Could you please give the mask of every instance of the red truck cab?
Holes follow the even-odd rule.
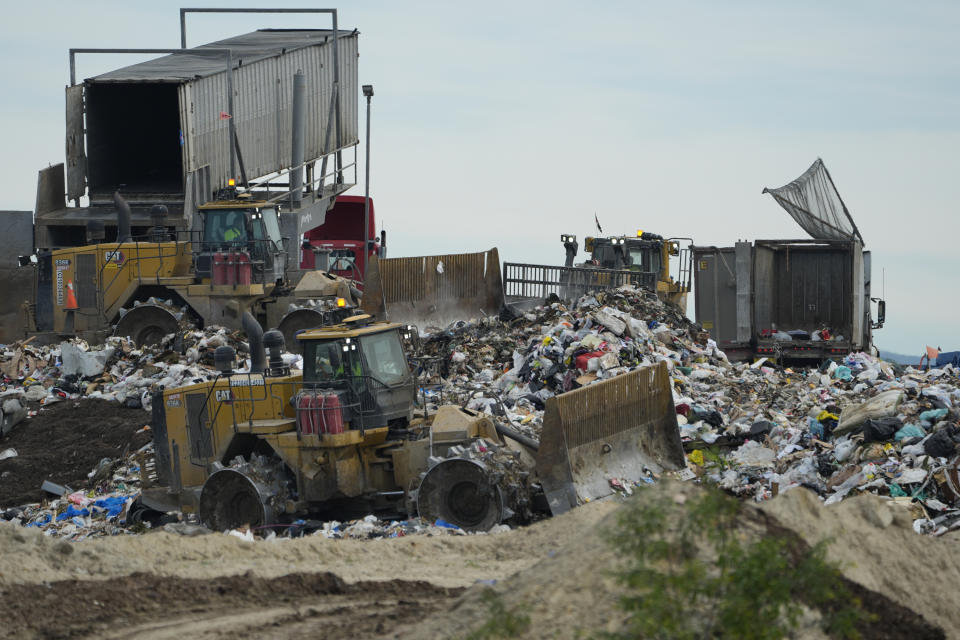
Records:
[[[332,208],[327,211],[325,223],[304,233],[304,244],[302,248],[300,269],[316,269],[316,256],[312,247],[322,248],[330,250],[329,272],[342,277],[362,282],[366,267],[367,258],[371,255],[384,256],[384,244],[376,232],[374,204],[370,198],[368,228],[372,247],[365,255],[363,248],[364,222],[364,196],[338,196]]]

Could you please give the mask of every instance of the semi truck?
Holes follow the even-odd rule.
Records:
[[[342,195],[337,197],[332,207],[327,212],[324,222],[304,234],[300,267],[303,270],[321,269],[337,276],[355,281],[361,286],[371,256],[386,257],[386,232],[381,230],[379,237],[376,233],[376,220],[373,200],[369,198],[367,252],[363,251],[365,197]]]

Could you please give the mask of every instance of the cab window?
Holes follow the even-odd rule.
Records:
[[[381,333],[361,336],[360,341],[370,375],[382,383],[388,385],[393,385],[404,381],[409,374],[398,331],[388,331]]]
[[[357,348],[357,343],[349,338],[345,340],[317,341],[308,341],[304,346],[304,380],[308,382],[334,382],[359,378],[364,375],[361,357]]]
[[[224,209],[222,210],[211,210],[204,212],[204,244],[216,246],[245,243],[248,239],[248,233],[244,211],[233,209]]]
[[[355,268],[356,253],[350,249],[333,249],[330,254],[331,261],[330,270],[335,271],[347,271]]]
[[[342,347],[339,342],[335,341],[322,342],[318,341],[310,341],[304,347],[304,379],[310,381],[329,381],[343,379],[345,375]]]
[[[268,238],[274,243],[274,250],[278,252],[282,250],[282,242],[277,214],[277,210],[272,207],[267,207],[262,210],[262,216]]]
[[[600,267],[611,269],[616,266],[616,255],[613,246],[609,245],[597,246],[593,254],[594,259]]]
[[[629,249],[628,258],[629,266],[638,268],[642,271],[651,271],[650,258],[651,249],[645,248],[637,247]]]

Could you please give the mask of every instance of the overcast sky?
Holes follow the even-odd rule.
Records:
[[[875,296],[885,280],[888,325],[874,336],[880,348],[918,354],[925,343],[960,350],[954,250],[959,229],[955,191],[960,143],[960,4],[953,2],[870,2],[606,2],[600,3],[490,2],[469,6],[451,2],[354,2],[340,8],[340,26],[360,29],[360,82],[374,84],[371,188],[392,256],[483,250],[497,245],[504,261],[561,263],[560,233],[592,234],[595,211],[607,233],[634,233],[638,227],[669,236],[692,236],[698,244],[725,246],[739,239],[805,237],[795,223],[761,189],[789,183],[821,156],[873,254]],[[179,47],[179,3],[49,1],[5,6],[0,35],[0,70],[4,84],[0,107],[0,209],[33,209],[37,170],[64,160],[63,88],[69,80],[68,47]],[[265,27],[329,26],[321,17],[190,16],[190,46]],[[87,55],[77,66],[81,78],[122,66],[132,60]],[[238,1],[188,4],[192,6],[260,6],[269,3]],[[281,6],[319,6],[291,0]]]

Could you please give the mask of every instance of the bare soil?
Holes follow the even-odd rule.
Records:
[[[103,458],[119,459],[151,441],[150,431],[137,433],[151,418],[145,410],[126,408],[115,402],[94,399],[78,401],[64,401],[40,408],[38,415],[20,423],[0,441],[0,450],[14,448],[19,456],[0,461],[0,509],[40,501],[45,496],[40,487],[45,479],[74,489],[87,488],[89,481],[87,476]]]
[[[587,504],[564,515],[505,533],[463,536],[415,536],[366,540],[333,540],[320,537],[251,542],[218,533],[189,538],[162,531],[72,542],[45,537],[40,531],[0,521],[0,638],[135,637],[143,639],[315,636],[370,638],[461,638],[491,618],[482,593],[492,587],[506,606],[530,616],[526,638],[587,638],[599,631],[622,631],[625,620],[616,603],[623,590],[613,577],[622,560],[602,536],[614,523],[623,500],[616,498]],[[810,545],[829,537],[831,558],[841,562],[849,587],[863,607],[877,616],[862,635],[875,638],[960,638],[960,597],[951,586],[960,582],[960,533],[933,539],[915,534],[912,527],[911,505],[865,494],[826,508],[804,489],[795,489],[763,505],[745,504],[744,531],[786,536]],[[88,400],[53,404],[0,441],[0,448],[15,447],[21,455],[0,463],[0,507],[40,500],[43,479],[80,488],[101,458],[119,459],[149,441],[150,432],[137,433],[150,418],[144,411],[106,402]],[[816,625],[821,612],[811,610],[800,638],[823,638]],[[693,486],[663,483],[643,491],[694,491]]]
[[[0,588],[0,638],[116,638],[125,637],[178,638],[187,634],[193,638],[250,637],[288,637],[301,625],[304,631],[322,629],[325,637],[371,638],[433,614],[446,602],[458,595],[463,589],[439,587],[423,581],[393,581],[347,583],[332,573],[295,573],[267,580],[253,575],[227,576],[215,580],[163,577],[141,573],[96,583],[78,580]]]

